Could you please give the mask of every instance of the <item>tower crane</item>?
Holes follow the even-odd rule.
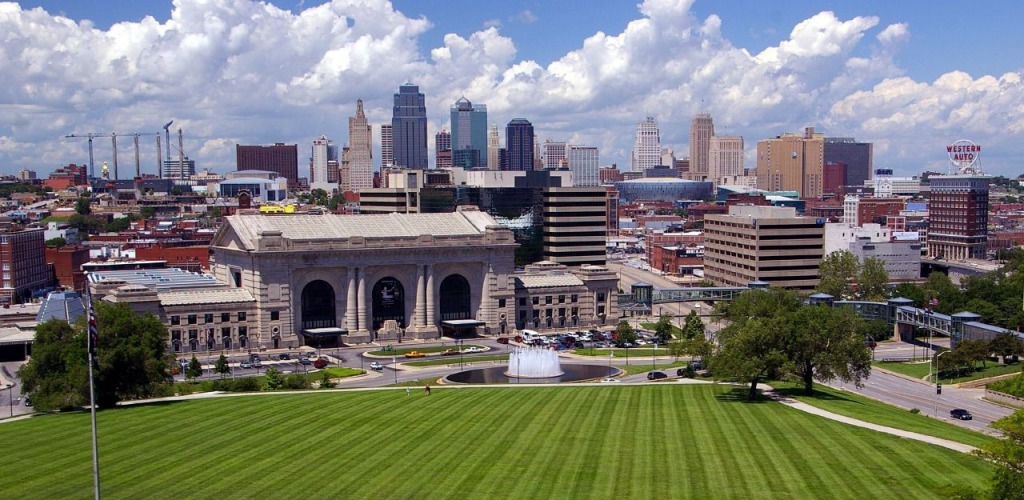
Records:
[[[65,138],[88,138],[89,166],[89,174],[90,178],[95,178],[93,146],[93,138],[98,137],[105,137],[112,134],[106,133],[87,133],[83,134],[74,133],[66,135]]]
[[[162,166],[160,158],[162,154],[161,149],[161,138],[159,132],[131,132],[133,133],[115,134],[111,135],[116,138],[117,135],[126,136],[133,136],[134,140],[135,166],[135,177],[141,177],[140,164],[139,139],[140,136],[156,136],[157,152],[157,161],[158,173]],[[117,166],[116,153],[115,151],[114,164],[115,179],[117,179]]]

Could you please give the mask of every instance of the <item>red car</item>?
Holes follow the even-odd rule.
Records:
[[[507,337],[499,337],[496,339],[499,344],[508,344],[509,342],[509,338]]]
[[[322,369],[326,367],[327,366],[329,362],[327,358],[325,357],[319,357],[319,358],[315,360],[313,364],[314,368],[318,369]]]

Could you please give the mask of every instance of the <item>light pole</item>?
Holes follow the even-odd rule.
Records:
[[[6,387],[9,391],[9,400],[10,412],[10,416],[13,417],[13,389],[14,385],[15,384],[11,383]]]
[[[935,376],[936,392],[935,399],[933,407],[933,416],[937,416],[937,403],[940,395],[939,374],[938,370],[939,358],[944,354],[951,352],[947,350],[940,353],[934,357],[935,368],[934,371]]]
[[[396,386],[398,382],[397,371],[397,356],[393,355],[393,368],[395,380],[395,381]]]
[[[658,343],[654,343],[654,348],[652,352],[652,370],[653,372],[656,368],[656,355]]]
[[[463,355],[464,339],[456,339],[456,345],[458,346],[460,358],[460,370],[464,369],[463,368]]]

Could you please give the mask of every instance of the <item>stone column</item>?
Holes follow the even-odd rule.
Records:
[[[367,321],[367,298],[365,278],[365,269],[360,268],[358,273],[357,296],[357,329],[364,331],[370,331],[372,327],[372,322]]]
[[[345,313],[346,323],[346,327],[351,333],[355,333],[359,328],[357,312],[357,276],[358,268],[353,267],[349,267],[347,279],[347,300]]]
[[[480,298],[480,303],[473,318],[485,322],[489,327],[491,321],[494,308],[490,301],[490,294],[489,263],[483,262],[481,268],[481,289],[479,294]]]
[[[417,265],[415,312],[414,310],[412,325],[417,328],[420,328],[426,326],[425,308],[425,285],[424,266]]]
[[[435,285],[432,265],[426,265],[426,272],[427,277],[426,284],[426,327],[431,331],[436,331]]]

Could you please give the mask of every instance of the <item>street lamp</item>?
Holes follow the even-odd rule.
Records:
[[[393,368],[395,380],[395,381],[396,386],[398,382],[397,371],[397,356],[393,355]]]
[[[947,350],[940,353],[934,357],[935,369],[934,371],[935,375],[936,392],[935,399],[933,407],[933,416],[937,416],[937,403],[940,395],[939,382],[938,361],[941,356],[947,353],[952,351]]]
[[[7,387],[9,391],[9,400],[10,412],[10,416],[13,417],[13,389],[14,385],[13,383],[9,383]]]
[[[460,370],[464,369],[463,368],[463,355],[464,339],[456,339],[456,345],[458,346],[460,358]]]

